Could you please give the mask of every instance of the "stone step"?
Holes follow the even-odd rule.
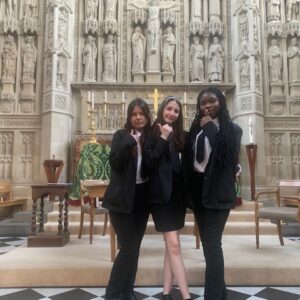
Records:
[[[254,222],[227,222],[225,227],[224,234],[231,235],[255,235],[255,226]],[[277,234],[277,229],[275,225],[269,222],[261,222],[260,227],[260,234],[266,235],[270,234],[271,235]],[[186,222],[184,227],[181,231],[182,234],[189,235],[193,235],[194,229],[194,222],[190,221]],[[69,227],[70,233],[76,235],[79,231],[79,222],[69,222]],[[44,227],[45,231],[57,231],[58,223],[56,222],[47,222]],[[102,234],[103,222],[99,221],[94,221],[94,234]],[[147,227],[146,234],[158,234],[156,230],[152,221],[149,221]],[[85,221],[83,228],[83,234],[89,234],[89,222]],[[109,233],[109,225],[108,223],[107,234]]]
[[[233,222],[254,222],[254,210],[253,212],[249,211],[240,211],[232,210],[229,216],[229,217],[228,221]],[[80,220],[80,212],[79,210],[77,211],[69,211],[69,222],[79,222]],[[58,218],[58,213],[59,212],[55,211],[48,214],[48,221],[51,222],[55,222]],[[187,213],[186,217],[186,221],[193,221],[194,217],[192,213]],[[104,219],[104,215],[96,215],[94,219],[99,221]],[[85,217],[85,221],[89,221],[89,215],[85,213],[84,219]],[[153,219],[150,215],[149,220]]]
[[[32,219],[32,212],[30,211],[25,211],[21,212],[17,212],[14,216],[13,220],[14,222],[18,222],[31,223]]]
[[[7,236],[28,236],[31,231],[31,223],[25,222],[14,222],[13,218],[8,220],[2,221],[0,223],[0,235]]]

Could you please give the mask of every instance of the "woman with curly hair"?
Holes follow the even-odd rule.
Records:
[[[185,189],[188,193],[188,204],[193,209],[199,230],[204,252],[206,262],[205,281],[205,289],[204,300],[226,300],[227,294],[224,277],[224,261],[221,241],[224,228],[231,208],[234,208],[236,195],[235,192],[235,173],[240,146],[242,131],[240,127],[232,122],[227,109],[225,97],[220,90],[215,87],[209,87],[201,91],[197,99],[197,111],[191,127],[186,139],[186,143],[184,153],[184,176],[186,185]]]

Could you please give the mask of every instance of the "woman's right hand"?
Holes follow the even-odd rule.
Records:
[[[170,135],[173,131],[173,127],[168,124],[163,125],[163,126],[159,123],[156,124],[159,126],[159,127],[161,135],[161,137],[165,139],[166,140],[168,139]]]

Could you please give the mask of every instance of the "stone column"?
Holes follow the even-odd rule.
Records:
[[[69,2],[65,1],[49,1],[46,13],[46,30],[45,47],[44,84],[42,109],[41,154],[41,162],[46,159],[50,159],[54,154],[57,159],[61,159],[66,163],[60,178],[61,181],[66,181],[68,154],[68,148],[70,144],[72,136],[72,102],[71,83],[73,79],[73,49],[72,38],[74,35],[74,17],[73,13],[75,2],[71,1]]]
[[[259,33],[256,27],[258,7],[250,1],[242,1],[232,6],[233,17],[231,29],[232,45],[231,44],[233,61],[232,71],[233,81],[237,83],[235,93],[233,96],[233,120],[241,126],[243,130],[243,134],[240,155],[239,159],[243,170],[243,197],[246,199],[251,199],[250,188],[250,182],[249,167],[245,145],[250,143],[249,119],[251,118],[253,129],[253,143],[258,144],[258,153],[256,167],[256,185],[264,185],[266,175],[265,162],[265,144],[263,110],[263,94],[261,88],[261,74],[260,77],[257,68],[261,71],[260,50],[260,45],[255,44]]]

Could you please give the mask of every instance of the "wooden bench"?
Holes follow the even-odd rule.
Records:
[[[13,200],[12,191],[11,183],[8,181],[3,181],[5,180],[1,181],[0,182],[0,208],[11,207],[16,206],[20,206],[21,208],[21,210],[25,210],[26,206],[27,199],[23,198],[14,198]]]

